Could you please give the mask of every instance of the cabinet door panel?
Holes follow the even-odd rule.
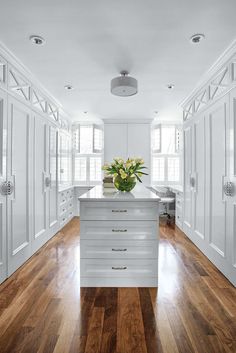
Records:
[[[193,132],[194,134],[193,138],[194,158],[194,171],[193,175],[195,176],[194,203],[193,208],[194,206],[194,232],[197,237],[204,239],[205,237],[205,176],[205,117],[204,115],[197,118],[194,123],[194,128]]]
[[[50,125],[49,130],[49,173],[51,182],[49,190],[49,224],[50,228],[56,225],[58,221],[58,209],[57,205],[58,195],[58,189],[57,168],[57,129]]]
[[[105,162],[111,162],[114,157],[120,157],[126,159],[127,157],[127,124],[105,124],[104,129],[104,158]]]
[[[46,241],[45,237],[47,232],[46,214],[47,216],[47,193],[45,184],[46,170],[46,160],[47,138],[47,122],[39,116],[35,114],[34,119],[34,136],[33,140],[34,145],[33,149],[34,153],[33,180],[33,235],[32,239],[33,243],[33,251],[35,251]]]
[[[223,195],[223,182],[224,178],[227,174],[226,165],[227,161],[226,156],[227,151],[226,144],[226,134],[228,126],[228,116],[226,102],[225,100],[221,100],[209,111],[208,120],[208,163],[209,196],[209,222],[208,226],[209,234],[209,242],[211,247],[219,254],[223,257],[225,256],[226,238],[226,202]]]
[[[183,226],[184,230],[188,235],[191,230],[192,226],[192,192],[190,183],[190,179],[192,171],[192,127],[190,126],[186,126],[188,127],[185,127],[183,132],[184,144],[184,213]]]
[[[150,166],[150,153],[151,149],[150,142],[150,125],[148,124],[128,124],[128,157],[139,157],[143,158],[145,162],[145,166],[148,168],[147,172],[149,175],[145,176],[142,177],[142,180],[145,184],[150,185],[150,174],[151,171]]]
[[[31,220],[30,187],[31,148],[30,143],[30,112],[28,108],[14,99],[10,99],[9,106],[9,122],[10,126],[9,133],[9,138],[8,153],[9,161],[8,180],[11,180],[14,185],[14,191],[12,195],[8,197],[8,231],[8,274],[10,274],[16,270],[19,266],[29,258],[31,254],[30,233]]]
[[[0,185],[6,181],[6,147],[7,129],[6,122],[7,124],[6,117],[6,106],[7,98],[4,92],[0,90]],[[0,283],[5,279],[7,275],[6,270],[6,203],[7,197],[0,193]]]

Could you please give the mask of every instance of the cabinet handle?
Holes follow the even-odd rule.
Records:
[[[113,267],[112,265],[112,270],[125,270],[128,268],[126,266],[118,267]]]
[[[121,230],[123,229],[112,229],[112,232],[123,232],[121,233],[127,232],[127,229]]]
[[[122,249],[116,249],[112,248],[112,251],[119,251],[117,252],[122,251],[124,252],[128,250],[126,248]]]
[[[125,213],[128,211],[126,210],[112,210],[113,213]]]

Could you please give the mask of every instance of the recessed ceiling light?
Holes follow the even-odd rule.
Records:
[[[175,87],[174,84],[168,84],[167,87],[170,91],[171,90]]]
[[[68,84],[64,86],[64,89],[67,90],[73,90],[74,88],[72,85]]]
[[[44,45],[46,41],[45,40],[43,37],[36,35],[31,35],[29,38],[32,43],[36,45]]]
[[[194,34],[194,35],[190,37],[190,42],[194,44],[199,44],[204,38],[205,40],[205,35],[203,34]]]

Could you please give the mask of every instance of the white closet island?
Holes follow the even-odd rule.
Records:
[[[159,233],[158,221],[159,205],[159,197],[142,185],[137,185],[130,193],[118,192],[115,190],[104,191],[103,186],[97,186],[79,198],[81,207],[80,220],[81,253],[80,257],[81,265],[81,287],[158,287],[158,255]]]

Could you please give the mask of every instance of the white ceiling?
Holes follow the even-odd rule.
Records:
[[[88,111],[87,117],[92,116],[103,118],[154,118],[154,110],[158,110],[160,119],[174,120],[181,117],[181,111],[178,104],[194,87],[204,73],[233,40],[236,36],[236,26],[235,22],[236,0],[177,0],[41,0],[16,0],[6,1],[0,0],[1,15],[0,28],[0,39],[32,72],[41,82],[62,104],[67,112],[71,114],[73,119],[78,119],[83,115],[83,111]],[[139,81],[139,93],[132,97],[117,97],[110,94],[110,80],[125,68]],[[27,38],[32,34],[37,34],[46,38],[46,44],[41,47],[33,46]],[[204,33],[207,39],[198,45],[192,45],[188,39],[194,33]],[[72,91],[65,91],[63,87],[69,83],[76,88]],[[165,86],[170,83],[176,84],[174,90],[169,91]]]

